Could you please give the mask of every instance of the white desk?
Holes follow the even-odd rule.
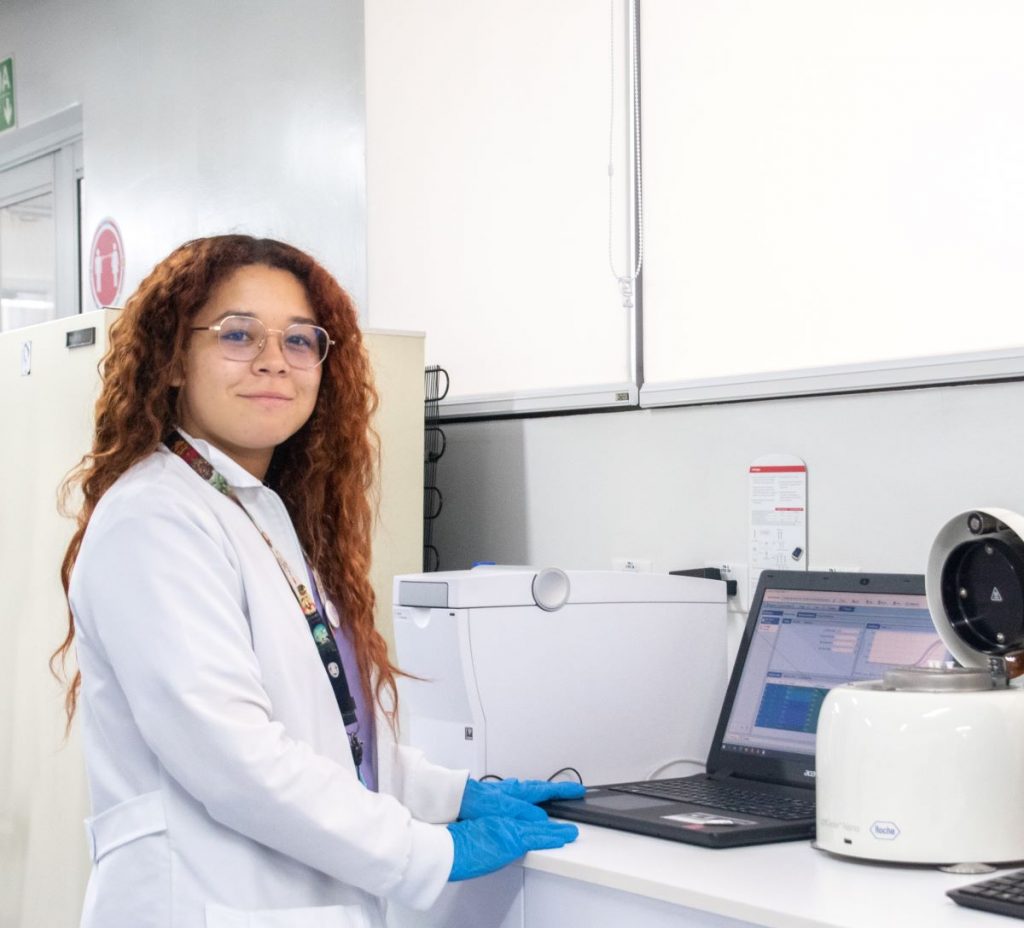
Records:
[[[1002,923],[1011,928],[1015,921],[959,907],[944,895],[947,890],[985,877],[949,875],[932,868],[868,863],[836,858],[814,849],[806,841],[716,851],[582,824],[578,841],[564,849],[529,853],[520,868],[512,867],[481,880],[451,885],[433,911],[412,920],[399,919],[392,924],[464,928],[738,928],[748,925],[787,928],[996,928]]]
[[[832,857],[802,841],[743,848],[713,850],[589,826],[580,826],[580,838],[573,844],[557,851],[531,853],[524,862],[527,928],[539,928],[548,922],[534,922],[529,916],[541,899],[531,900],[531,878],[534,873],[558,876],[557,884],[576,900],[592,885],[614,891],[616,906],[632,904],[632,925],[732,925],[738,922],[773,928],[907,928],[918,925],[934,928],[958,928],[999,925],[993,916],[960,908],[943,894],[947,889],[984,878],[952,875],[930,868],[875,864]],[[537,881],[538,892],[548,901],[559,887]],[[587,928],[604,928],[604,923],[588,917]],[[677,908],[677,918],[666,922],[672,911],[665,904]],[[647,912],[656,918],[650,922],[641,917]]]

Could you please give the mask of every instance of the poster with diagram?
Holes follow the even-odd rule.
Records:
[[[749,467],[749,564],[748,589],[755,590],[762,569],[806,570],[808,562],[807,549],[807,469],[803,460],[792,455],[772,454],[757,458]]]

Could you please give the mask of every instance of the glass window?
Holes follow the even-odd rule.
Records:
[[[80,263],[80,187],[82,176],[81,108],[76,106],[37,122],[0,135],[0,331],[24,327],[81,312]]]
[[[0,207],[0,331],[23,327],[56,318],[56,258],[53,191],[48,192]]]

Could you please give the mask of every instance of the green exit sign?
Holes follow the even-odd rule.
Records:
[[[0,62],[0,132],[13,128],[16,124],[13,65],[13,58],[9,57]]]

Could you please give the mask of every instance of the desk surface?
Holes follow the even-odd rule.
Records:
[[[946,890],[987,877],[946,874],[935,868],[863,862],[838,858],[816,850],[804,841],[741,848],[714,850],[581,824],[578,841],[557,851],[532,852],[525,858],[523,867],[774,928],[906,928],[915,924],[938,928],[996,928],[999,917],[962,908],[945,896]],[[1008,928],[1015,922],[1003,919]]]

